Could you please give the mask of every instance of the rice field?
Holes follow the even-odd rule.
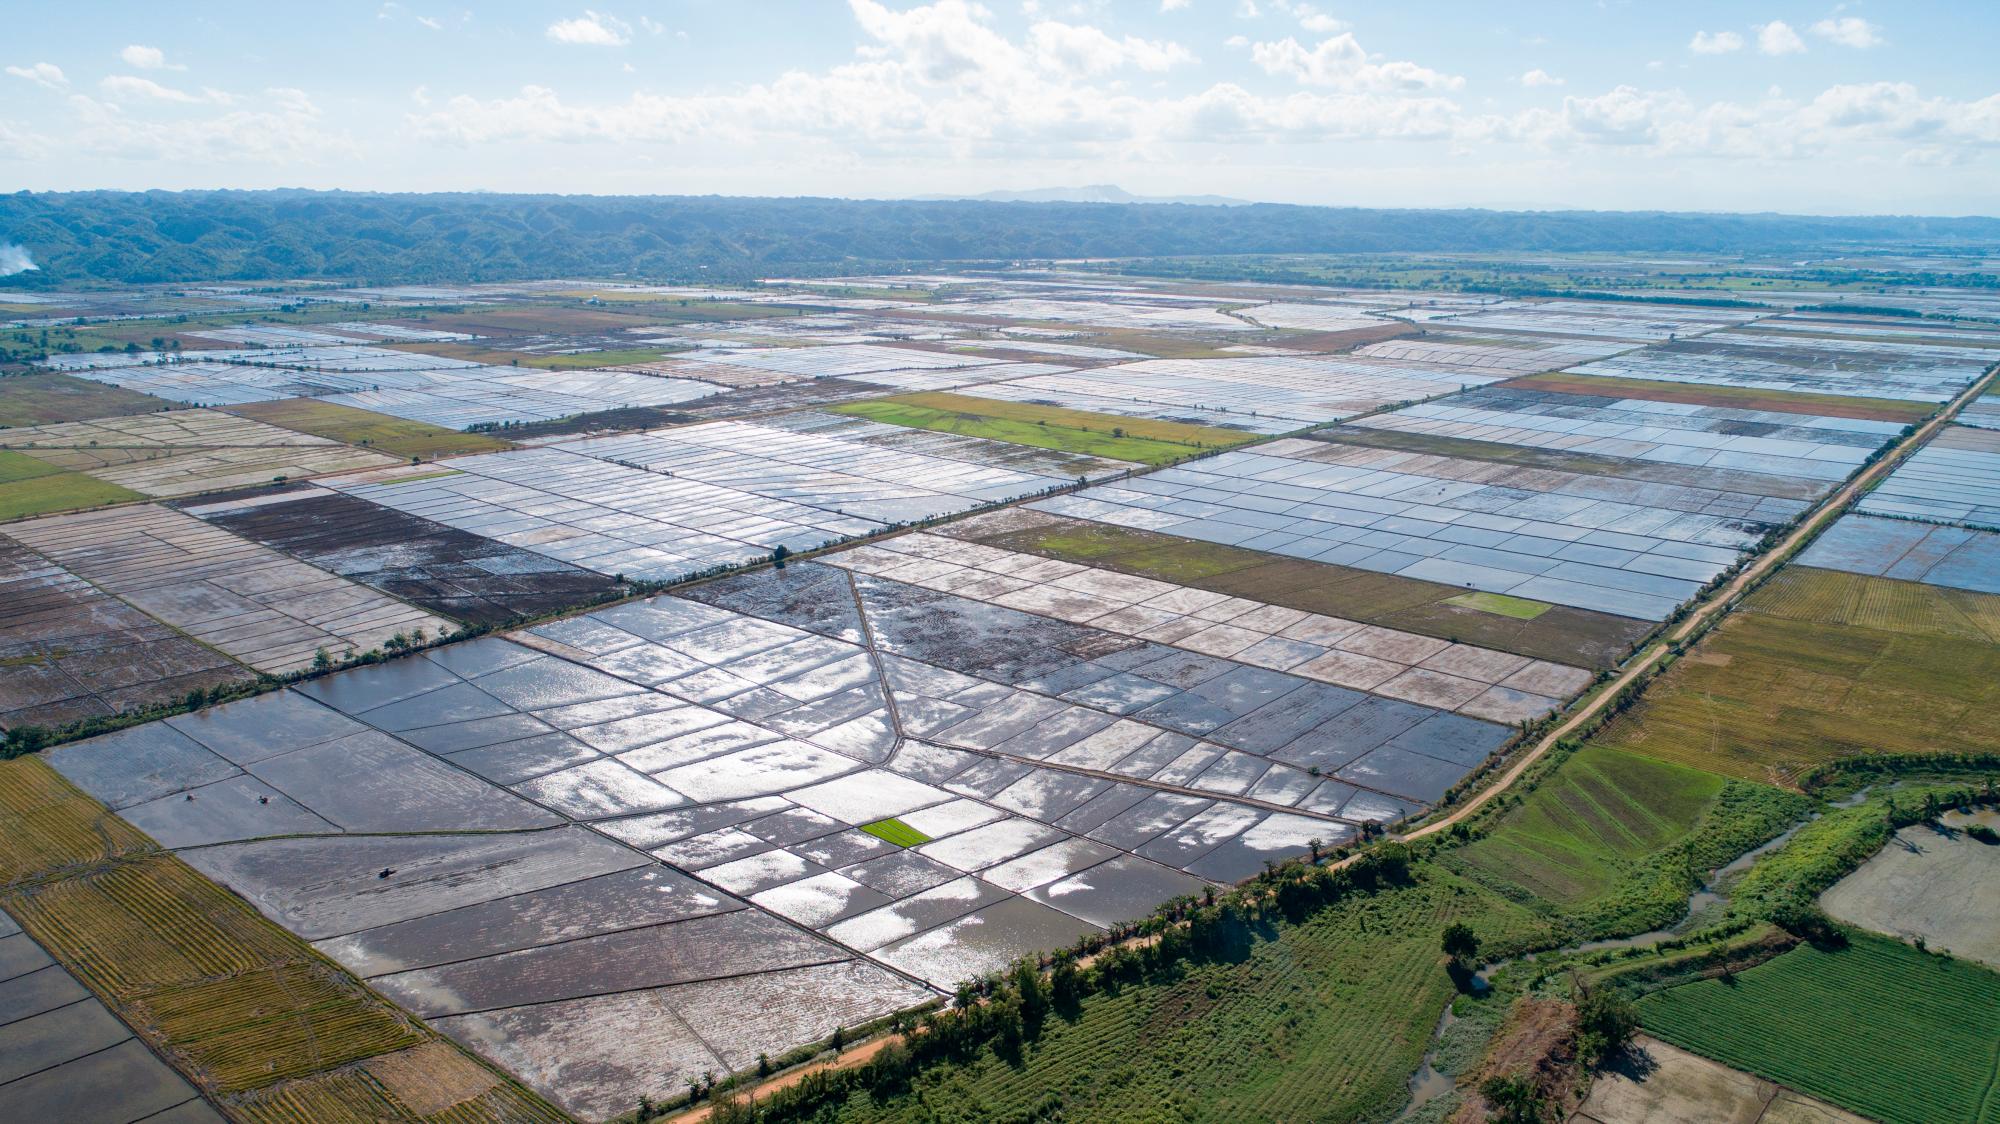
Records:
[[[342,299],[467,308],[372,325],[349,303],[296,323],[210,315],[185,334],[231,347],[53,358],[64,392],[208,403],[219,408],[49,419],[0,433],[0,490],[114,481],[162,502],[0,527],[20,596],[0,610],[0,714],[111,714],[163,683],[206,684],[141,624],[275,673],[459,622],[536,623],[74,743],[0,774],[0,903],[238,1120],[597,1120],[949,993],[955,985],[1412,816],[1574,693],[1956,384],[1975,349],[1874,335],[1726,334],[1759,310],[1020,275],[844,281],[838,294],[549,283],[349,290]],[[1828,755],[1879,748],[1990,748],[2000,677],[2000,596],[1800,567],[1781,573],[1591,744],[1482,817],[1477,841],[1416,856],[1417,883],[1269,927],[1236,958],[1094,996],[1005,1059],[982,1053],[823,1119],[1103,1119],[1350,1119],[1393,1115],[1450,991],[1438,931],[1465,919],[1496,955],[1640,919],[1804,799],[1767,786]],[[557,620],[630,576],[665,580],[939,521],[937,527]],[[1248,450],[1246,444],[1411,401],[1429,404]],[[114,660],[150,669],[144,684],[107,674]]]
[[[101,384],[59,373],[9,375],[0,381],[0,427],[33,426],[103,417],[156,412],[167,404],[160,399],[123,388]]]
[[[453,1060],[438,1059],[440,1070],[477,1066],[342,970],[171,855],[153,849],[149,840],[34,758],[0,762],[0,902],[24,930],[210,1097],[230,1103],[240,1096],[265,1107],[243,1114],[250,1119],[285,1119],[268,1109],[302,1100],[298,1090],[325,1080],[340,1082],[347,1066],[375,1067],[411,1048],[450,1051]],[[557,1120],[557,1116],[527,1093],[489,1073],[468,1098],[385,1097],[338,1112],[314,1111],[294,1118],[316,1120],[416,1120],[477,1099],[474,1114],[453,1119]],[[257,1101],[260,1089],[301,1078],[273,1100]],[[408,1075],[401,1082],[415,1093],[422,1087]]]
[[[1928,954],[1884,938],[1857,933],[1846,948],[1831,952],[1804,945],[1727,980],[1705,980],[1654,993],[1638,1002],[1644,1028],[1667,1041],[1891,1124],[1977,1124],[2000,1119],[2000,1101],[1995,1098],[1996,1066],[2000,1066],[2000,975],[1963,961]]]
[[[1583,667],[1608,668],[1650,629],[1650,625],[1628,618],[1556,604],[1535,613],[1493,613],[1483,604],[1468,606],[1457,600],[1469,593],[1465,588],[1305,560],[1279,557],[1245,548],[1192,540],[1145,530],[1061,518],[1018,528],[995,523],[991,532],[974,523],[954,532],[991,545],[1284,606]]]
[[[2000,702],[2000,653],[1989,632],[2000,597],[1797,566],[1767,583],[1602,731],[1598,742],[1664,760],[1751,780],[1783,784],[1814,763],[1859,753],[1982,752],[2000,748],[2000,728],[1986,718]]]
[[[1251,435],[1205,427],[1160,423],[1043,406],[990,401],[942,393],[927,393],[834,406],[832,411],[915,428],[942,431],[1147,464],[1165,464],[1208,448],[1240,443]]]
[[[1627,397],[1704,406],[1718,406],[1880,420],[1914,424],[1929,415],[1934,407],[1925,403],[1790,390],[1783,391],[1720,385],[1693,386],[1681,383],[1605,375],[1582,375],[1564,372],[1551,372],[1510,380],[1503,387],[1549,391],[1558,393]]]
[[[142,499],[141,494],[123,486],[74,471],[67,471],[31,456],[10,450],[0,450],[0,521]]]
[[[431,459],[447,455],[489,452],[508,447],[508,443],[493,437],[450,430],[419,421],[397,418],[310,398],[293,398],[236,406],[229,412],[276,426],[401,457]]]

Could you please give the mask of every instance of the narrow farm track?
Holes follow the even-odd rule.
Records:
[[[2000,364],[1989,369],[1908,436],[1826,498],[1800,524],[1723,586],[1700,600],[1679,624],[1652,642],[1645,651],[1627,661],[1622,671],[1588,698],[1516,760],[1499,778],[1447,815],[1396,837],[1407,842],[1451,829],[1503,794],[1560,741],[1602,715],[1625,690],[1656,669],[1674,646],[1694,636],[1732,609],[1738,599],[1815,537],[1853,501],[1886,476],[1959,414],[1967,404],[1984,394],[2000,375]]]

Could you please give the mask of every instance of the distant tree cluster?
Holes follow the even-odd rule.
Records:
[[[25,245],[41,268],[0,280],[0,286],[49,287],[90,282],[174,282],[324,278],[384,283],[493,281],[578,275],[728,282],[781,273],[825,274],[953,261],[1282,253],[1683,251],[1746,254],[1837,244],[1964,244],[2000,242],[2000,220],[1979,218],[1841,217],[1668,213],[1441,211],[1313,207],[1267,204],[1240,207],[703,197],[614,197],[464,194],[381,194],[287,191],[17,193],[0,197],[0,239]]]

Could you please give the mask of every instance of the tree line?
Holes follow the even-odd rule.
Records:
[[[92,282],[140,283],[321,278],[384,283],[497,281],[575,275],[725,283],[790,272],[815,275],[919,267],[930,263],[1277,253],[1682,251],[1745,254],[1818,246],[1923,243],[1960,246],[2000,241],[2000,219],[1331,208],[1269,204],[1226,206],[649,196],[637,197],[478,194],[382,194],[283,190],[248,191],[17,193],[0,197],[0,240],[26,247],[39,269],[0,279],[0,287],[50,287]]]

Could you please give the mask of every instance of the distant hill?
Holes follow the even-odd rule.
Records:
[[[1018,191],[998,190],[969,195],[927,195],[912,197],[920,201],[1041,202],[1135,204],[1178,204],[1198,206],[1248,206],[1251,201],[1216,195],[1153,196],[1135,195],[1115,185],[1090,185],[1078,187],[1058,187]]]
[[[40,269],[0,278],[0,288],[45,288],[89,282],[178,282],[312,277],[392,282],[491,281],[560,276],[608,276],[721,283],[777,274],[825,275],[938,263],[1197,255],[1419,252],[1578,252],[1772,254],[1842,245],[2000,245],[2000,220],[1984,218],[1846,217],[1639,212],[1523,212],[1334,208],[1263,204],[1232,206],[1138,206],[1106,203],[853,200],[819,198],[639,197],[476,194],[385,194],[285,191],[15,193],[0,196],[0,241],[22,245]]]

